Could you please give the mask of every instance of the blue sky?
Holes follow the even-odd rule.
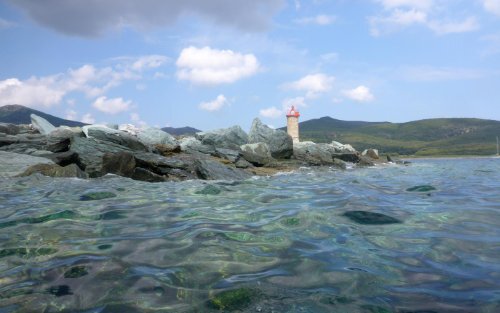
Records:
[[[188,125],[204,130],[239,125],[248,130],[254,117],[260,117],[265,123],[277,127],[285,126],[285,109],[291,105],[298,107],[304,120],[326,116],[347,120],[402,122],[426,118],[449,117],[473,117],[500,120],[500,0],[183,0],[99,0],[77,1],[55,0],[0,0],[0,105],[20,104],[65,118],[98,123],[129,123],[140,125],[181,127]]]

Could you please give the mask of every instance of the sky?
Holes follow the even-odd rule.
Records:
[[[0,0],[0,105],[19,104],[61,117],[91,123],[130,123],[138,126],[177,127],[189,126],[207,130],[239,125],[248,130],[255,116],[273,128],[286,125],[285,111],[293,105],[301,112],[301,121],[328,116],[343,120],[404,122],[426,118],[469,117],[500,120],[500,0],[146,0]]]

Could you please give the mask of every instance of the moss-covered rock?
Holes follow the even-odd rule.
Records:
[[[84,276],[88,274],[88,272],[85,266],[75,266],[65,272],[64,275],[65,278],[78,278]]]
[[[231,311],[243,309],[247,307],[257,298],[259,294],[257,290],[249,288],[240,288],[236,289],[224,291],[216,295],[208,301],[207,305],[208,307],[220,310],[227,310]]]
[[[207,195],[217,195],[221,193],[221,189],[213,185],[206,185],[203,189],[195,192],[196,194]]]
[[[436,188],[430,185],[420,185],[412,187],[406,189],[406,191],[411,192],[427,192],[436,190]]]
[[[347,211],[342,215],[359,224],[372,225],[380,225],[387,224],[402,223],[402,221],[393,217],[383,214],[374,212],[362,211]]]
[[[88,201],[101,200],[116,197],[117,195],[111,192],[103,191],[101,192],[88,192],[80,196],[80,201]]]

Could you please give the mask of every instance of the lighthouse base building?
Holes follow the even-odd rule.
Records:
[[[300,116],[300,113],[292,106],[290,110],[287,113],[287,132],[292,138],[294,143],[298,143],[299,141],[299,124],[298,120]]]

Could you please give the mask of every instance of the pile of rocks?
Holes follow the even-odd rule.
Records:
[[[99,177],[109,173],[145,181],[154,182],[191,179],[217,179],[238,180],[247,178],[259,172],[256,168],[263,167],[281,169],[284,165],[294,167],[305,165],[327,165],[345,167],[345,162],[363,163],[363,159],[370,160],[371,153],[362,156],[350,146],[334,142],[330,144],[318,144],[307,142],[293,144],[292,139],[286,132],[272,129],[262,123],[258,118],[254,120],[249,135],[238,126],[199,133],[192,137],[185,137],[178,140],[164,131],[154,128],[136,128],[131,125],[90,125],[82,127],[55,127],[39,116],[31,115],[32,125],[0,124],[0,177],[24,176],[39,173],[48,176],[90,178]]]

